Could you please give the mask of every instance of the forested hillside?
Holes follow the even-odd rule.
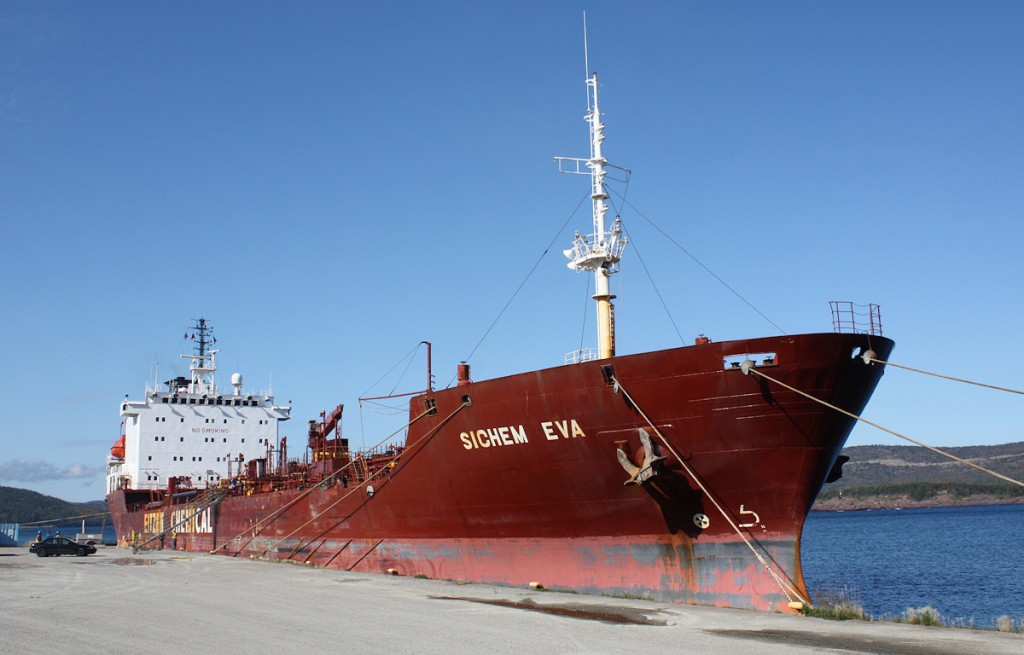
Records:
[[[814,509],[843,509],[1007,503],[1024,503],[1024,487],[1015,485],[921,447],[909,446],[857,446],[844,449],[843,454],[851,459],[843,466],[843,477],[834,483],[825,484]],[[1016,480],[1024,481],[1024,441],[991,446],[950,447],[942,449],[958,457]]]
[[[93,501],[86,503],[73,503],[32,491],[12,487],[0,486],[0,523],[8,522],[25,523],[64,519],[103,512],[107,509],[104,501]]]

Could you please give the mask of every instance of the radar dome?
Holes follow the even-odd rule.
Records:
[[[243,378],[241,373],[236,373],[231,374],[231,384],[234,386],[241,386],[243,382]]]

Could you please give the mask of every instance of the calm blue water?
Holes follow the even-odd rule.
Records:
[[[1024,505],[834,512],[812,512],[806,521],[802,549],[804,575],[813,597],[846,588],[874,618],[900,616],[907,608],[934,607],[947,622],[960,619],[979,627],[992,627],[996,618],[1005,614],[1019,622],[1024,614]]]

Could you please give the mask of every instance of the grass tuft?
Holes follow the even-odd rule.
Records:
[[[803,615],[834,620],[852,620],[871,621],[872,617],[865,612],[857,594],[845,586],[840,589],[827,590],[818,594],[818,599],[814,606],[806,606],[800,611]]]
[[[994,620],[994,624],[987,627],[976,626],[974,619],[957,618],[953,619],[942,616],[939,611],[930,605],[918,608],[909,608],[900,615],[884,614],[878,617],[873,617],[864,610],[857,592],[844,587],[815,592],[817,600],[815,606],[806,606],[799,612],[806,616],[842,621],[847,620],[876,621],[926,626],[935,626],[973,630],[978,629],[994,630],[1005,633],[1024,634],[1024,615],[1018,621],[1008,615],[1003,615]]]
[[[904,622],[909,624],[927,626],[941,626],[945,624],[939,612],[931,606],[927,606],[920,608],[909,608],[903,613],[902,620],[897,622]]]
[[[1016,621],[1011,617],[1007,615],[1002,615],[995,620],[995,628],[998,632],[1013,633],[1020,633],[1024,634],[1024,617],[1021,617],[1019,621]]]

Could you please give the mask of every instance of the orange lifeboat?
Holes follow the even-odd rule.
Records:
[[[120,459],[124,459],[125,455],[125,435],[121,435],[121,436],[111,449],[111,455],[116,458]]]

